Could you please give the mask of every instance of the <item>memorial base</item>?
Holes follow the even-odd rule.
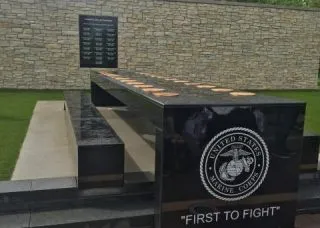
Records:
[[[105,228],[203,228],[211,227],[224,228],[295,228],[295,217],[299,214],[320,212],[320,196],[319,192],[320,180],[315,173],[298,179],[303,135],[304,103],[257,96],[242,98],[210,91],[207,84],[199,88],[196,84],[178,80],[173,83],[150,75],[122,72],[122,77],[114,74],[92,74],[92,84],[91,99],[86,95],[69,94],[66,107],[73,130],[74,154],[78,159],[79,173],[84,175],[62,180],[59,188],[55,188],[59,180],[52,184],[50,180],[42,180],[40,185],[33,181],[2,183],[0,195],[0,227]],[[95,178],[113,174],[121,175],[121,183],[115,187],[98,179],[99,186],[88,186],[85,190],[75,181],[88,176]],[[98,106],[125,106],[126,111],[121,114],[130,118],[125,121],[115,118],[115,112],[106,109],[103,116],[90,102]],[[307,140],[304,147],[306,151],[311,151],[304,161],[306,165],[313,163],[315,152],[312,141]],[[166,90],[166,93],[149,93],[150,86],[157,90]],[[114,146],[120,145],[122,149],[117,151]],[[245,192],[253,186],[257,187],[250,192]],[[162,94],[179,94],[166,97]],[[86,151],[77,150],[85,147]],[[150,169],[150,164],[156,165]]]
[[[127,190],[105,189],[78,190],[72,185],[66,185],[66,180],[64,177],[60,182],[65,184],[59,188],[45,189],[45,186],[54,186],[59,183],[57,179],[53,185],[50,179],[40,180],[42,188],[27,190],[26,186],[30,186],[29,181],[1,182],[0,187],[7,192],[0,194],[1,199],[7,199],[0,202],[1,211],[0,220],[0,227],[29,228],[127,228],[154,228],[155,214],[155,200],[152,186],[148,183],[139,186],[132,184],[126,185]],[[320,183],[320,179],[315,179],[306,181],[305,179],[300,181],[299,199],[298,208],[296,215],[320,213],[320,196],[319,191]],[[185,218],[185,222],[201,223],[203,220],[202,213],[205,208],[195,207]],[[258,216],[264,214],[273,212],[277,209],[259,210],[254,211],[246,209],[246,216]],[[281,226],[281,228],[295,228],[293,224],[288,224],[288,226]],[[188,225],[187,227],[197,227],[197,225]],[[34,180],[34,185],[40,186]],[[70,183],[75,181],[70,179]],[[215,219],[214,215],[210,218]],[[20,188],[20,192],[16,191]]]

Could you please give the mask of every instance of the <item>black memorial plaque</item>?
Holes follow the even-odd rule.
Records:
[[[92,16],[80,15],[79,17],[80,53],[80,67],[86,67],[109,68],[118,68],[118,52],[117,47],[118,43],[117,24],[117,18],[108,16]]]

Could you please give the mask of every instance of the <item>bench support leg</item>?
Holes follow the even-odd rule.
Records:
[[[121,106],[125,106],[122,102],[117,99],[101,88],[96,84],[93,82],[91,82],[91,97],[92,103],[96,106],[104,107],[109,106],[117,107]]]

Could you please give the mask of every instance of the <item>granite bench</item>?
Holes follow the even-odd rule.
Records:
[[[91,103],[90,94],[84,91],[65,91],[64,94],[65,100],[66,120],[70,148],[75,158],[75,164],[78,170],[78,188],[111,187],[119,187],[123,186],[124,172],[124,143],[95,107]]]

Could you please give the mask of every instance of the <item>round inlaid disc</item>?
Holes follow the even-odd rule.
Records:
[[[119,77],[119,75],[108,73],[107,76],[112,77]]]
[[[155,92],[157,93],[153,93],[153,95],[160,97],[162,96],[167,97],[172,97],[180,95],[178,94],[180,93],[165,92]]]
[[[166,89],[154,88],[146,88],[142,89],[143,91],[148,92],[158,92],[163,91]]]
[[[216,88],[212,89],[212,91],[217,92],[228,92],[233,91],[233,89],[223,88]]]
[[[217,86],[212,85],[208,85],[202,84],[204,85],[197,85],[197,88],[214,88]]]
[[[187,85],[201,85],[203,83],[190,82],[186,83],[183,84]]]
[[[160,76],[158,76],[153,74],[144,74],[147,75],[153,78],[156,77],[156,78]]]
[[[178,79],[175,78],[165,78],[166,81],[174,81]]]
[[[188,83],[190,81],[182,80],[176,80],[173,82],[180,83]]]
[[[250,92],[249,92],[231,92],[230,95],[235,96],[253,96],[257,94]]]
[[[144,83],[136,81],[137,82],[128,82],[125,84],[132,85],[144,85]]]
[[[115,79],[120,80],[130,80],[130,78],[124,77],[118,77]]]
[[[150,85],[134,85],[134,87],[139,88],[151,88],[154,86]]]
[[[119,77],[119,75],[113,74],[108,72],[102,71],[100,73],[106,76],[113,77]]]
[[[127,82],[136,82],[136,80],[126,79],[122,80],[119,81],[124,82],[126,83]]]

